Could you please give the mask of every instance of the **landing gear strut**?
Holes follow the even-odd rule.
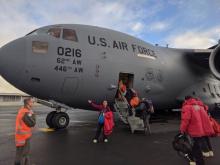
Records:
[[[63,112],[51,111],[53,112],[51,112],[47,115],[46,122],[49,127],[49,128],[62,129],[66,128],[68,126],[69,122],[69,117],[67,113]]]
[[[72,108],[64,104],[57,102],[53,100],[45,101],[47,100],[36,99],[38,103],[42,104],[49,107],[56,109],[56,111],[53,111],[48,114],[46,118],[46,122],[49,127],[50,128],[59,129],[63,129],[67,127],[69,123],[69,117],[67,113],[61,111],[62,108],[66,110],[66,111],[72,109]]]

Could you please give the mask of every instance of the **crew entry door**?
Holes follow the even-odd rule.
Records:
[[[119,81],[122,80],[123,82],[126,86],[126,87],[131,89],[132,87],[133,89],[134,78],[134,74],[130,73],[121,73],[123,72],[119,73]]]

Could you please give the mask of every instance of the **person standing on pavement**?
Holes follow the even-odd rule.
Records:
[[[109,106],[108,107],[108,102],[105,100],[99,105],[96,104],[90,100],[88,100],[88,103],[92,105],[91,106],[99,110],[100,111],[98,119],[98,122],[96,134],[93,140],[93,143],[97,143],[99,141],[99,137],[100,137],[102,131],[103,139],[103,140],[106,144],[108,141],[108,137],[112,132],[114,126],[113,115],[113,114]]]
[[[30,165],[30,140],[32,136],[32,129],[35,125],[36,123],[36,119],[34,114],[32,110],[33,105],[33,101],[32,98],[28,98],[24,100],[24,107],[20,108],[16,117],[15,135],[16,153],[15,161],[15,165]]]

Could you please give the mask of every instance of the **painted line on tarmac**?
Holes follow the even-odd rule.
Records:
[[[77,120],[71,120],[70,123],[85,123],[89,121]]]
[[[56,131],[54,129],[50,128],[38,128],[38,131],[45,132],[51,132]]]

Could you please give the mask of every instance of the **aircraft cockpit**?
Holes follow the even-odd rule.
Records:
[[[56,38],[58,39],[62,38],[60,39],[71,41],[78,42],[78,38],[75,30],[74,29],[58,27],[51,27],[49,28],[43,28],[37,29],[27,34],[26,36],[35,35],[46,34]]]

